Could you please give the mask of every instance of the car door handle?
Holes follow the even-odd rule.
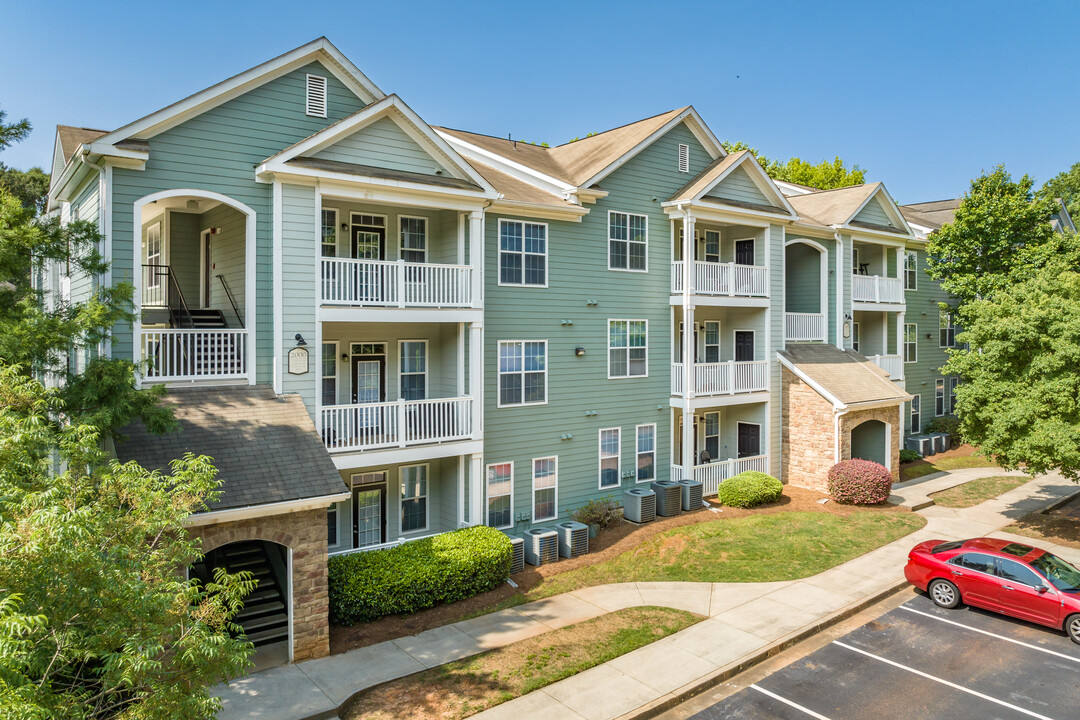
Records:
[[[958,576],[956,577],[962,576],[965,574],[959,571],[954,570],[950,573],[954,576]]]
[[[1004,590],[1010,591],[1014,590],[1014,588],[1010,586],[1006,585],[1003,585],[1002,588]]]

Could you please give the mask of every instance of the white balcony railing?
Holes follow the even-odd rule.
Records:
[[[472,266],[423,263],[409,263],[402,261],[383,261],[334,258],[321,258],[321,299],[324,304],[359,305],[398,307],[471,307],[473,303]]]
[[[149,364],[144,370],[144,379],[155,381],[181,381],[211,379],[239,379],[247,377],[247,331],[243,329],[223,330],[162,329],[140,331],[141,359]]]
[[[856,275],[852,275],[852,300],[858,302],[889,303],[904,303],[904,291],[901,279],[874,275]]]
[[[721,482],[746,471],[768,472],[769,468],[768,455],[760,455],[745,458],[722,460],[695,466],[693,470],[693,478],[703,484],[703,496],[716,495]],[[684,467],[679,465],[671,465],[672,480],[676,481],[685,477]]]
[[[903,358],[899,355],[882,355],[877,355],[868,356],[871,360],[889,375],[892,380],[902,380],[904,376],[903,373]]]
[[[768,389],[768,361],[728,361],[716,363],[696,363],[693,368],[695,394],[699,396],[721,395],[763,391]],[[683,379],[683,364],[675,362],[672,366],[672,381],[671,386],[673,395],[682,395]]]
[[[694,261],[694,294],[746,297],[768,297],[769,293],[768,285],[769,277],[768,267],[763,266]],[[680,293],[683,289],[683,261],[672,262],[672,293]]]
[[[450,398],[331,406],[322,409],[322,435],[327,448],[332,451],[355,451],[443,442],[467,439],[473,435],[473,399],[469,397]]]
[[[825,316],[821,313],[785,313],[785,340],[790,341],[825,341]]]

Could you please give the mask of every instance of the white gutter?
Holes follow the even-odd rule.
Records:
[[[839,463],[841,460],[840,417],[848,413],[850,409],[846,407],[845,408],[836,410],[834,414],[834,451],[835,463]]]
[[[352,496],[351,492],[347,491],[336,494],[257,505],[194,514],[185,519],[184,523],[186,527],[197,527],[225,522],[232,522],[264,516],[297,512],[328,507],[332,504],[349,500]]]

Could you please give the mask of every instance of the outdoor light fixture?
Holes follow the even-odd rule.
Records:
[[[300,333],[297,333],[294,338],[298,346],[303,346],[307,344],[306,342]]]
[[[345,222],[341,223],[341,228],[344,232],[349,230],[349,223]]]
[[[576,357],[581,357],[585,355],[585,348],[583,347],[576,347],[574,352]]]
[[[342,354],[341,358],[342,362],[348,362],[350,356],[346,353],[342,353]]]

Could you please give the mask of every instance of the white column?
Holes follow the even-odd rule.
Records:
[[[883,311],[881,314],[881,346],[880,355],[888,355],[888,313]]]
[[[474,321],[470,326],[469,389],[469,393],[473,400],[472,430],[474,439],[482,437],[483,425],[484,390],[483,347],[483,323]]]
[[[469,258],[472,269],[472,307],[479,308],[483,306],[483,254],[484,248],[483,225],[484,215],[482,211],[474,211],[469,213],[469,233],[470,249]]]
[[[693,296],[695,289],[695,220],[690,211],[686,211],[684,217],[682,252],[683,256],[683,318],[681,342],[682,346],[683,398],[682,416],[683,420],[682,439],[682,464],[684,468],[685,477],[693,477],[693,468],[695,464],[692,400],[695,394],[694,379],[694,313]]]
[[[458,458],[458,469],[457,488],[458,492],[457,507],[457,527],[464,527],[468,524],[465,509],[467,473],[471,468],[467,456],[461,454]]]
[[[465,243],[466,245],[466,213],[458,212],[457,235],[457,264],[462,265],[466,265]]]
[[[466,333],[465,328],[465,323],[457,323],[457,396],[461,397],[466,394],[465,353],[465,337]]]
[[[904,363],[904,335],[905,313],[901,312],[897,314],[896,343],[897,354],[900,356],[901,378],[906,378],[906,369]]]
[[[467,524],[474,525],[481,525],[486,524],[486,513],[484,499],[485,491],[484,462],[482,454],[473,454],[471,458],[471,468],[469,488],[470,494],[470,510]]]

